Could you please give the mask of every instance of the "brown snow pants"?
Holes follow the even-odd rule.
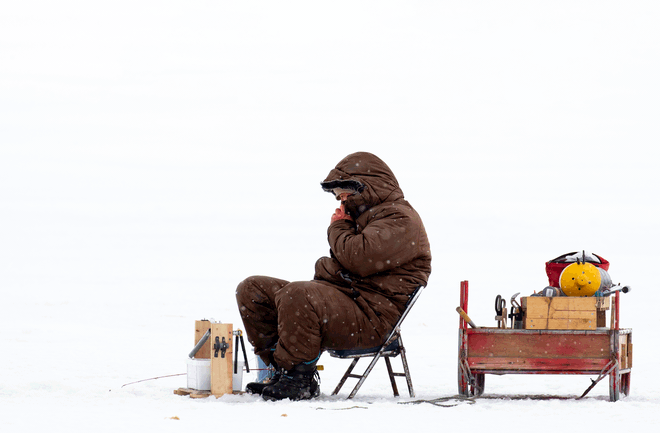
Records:
[[[290,369],[297,364],[315,360],[324,349],[341,349],[370,348],[380,345],[396,323],[398,313],[379,315],[378,321],[370,320],[354,300],[330,284],[317,281],[288,282],[284,280],[262,276],[254,276],[248,278],[239,284],[236,293],[238,306],[249,342],[253,345],[257,354],[268,364],[274,360],[280,368]]]

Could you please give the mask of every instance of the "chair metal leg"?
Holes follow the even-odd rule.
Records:
[[[334,395],[338,394],[340,390],[348,378],[349,377],[351,377],[351,373],[359,360],[359,358],[355,358],[347,370],[337,386],[333,392],[332,395]]]
[[[405,350],[406,349],[402,346],[400,354],[406,380],[410,397],[415,397],[412,381],[409,369],[406,355]]]
[[[395,397],[398,397],[399,395],[395,379],[395,374],[393,371],[389,357],[384,357],[389,376],[392,387],[393,393]]]
[[[352,399],[358,391],[366,379],[369,374],[375,366],[377,362],[381,356],[381,351],[376,354],[363,374],[359,377],[359,381],[349,395],[347,399]]]

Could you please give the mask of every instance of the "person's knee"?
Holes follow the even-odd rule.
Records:
[[[276,293],[283,287],[289,283],[286,281],[264,276],[251,276],[239,283],[236,290],[236,298],[238,303],[244,305],[252,303],[266,303],[270,304],[272,303]]]
[[[251,276],[239,283],[236,290],[236,297],[238,305],[248,305],[253,302],[262,300],[266,297],[263,289],[264,285],[261,277],[255,276]]]
[[[276,296],[276,304],[279,312],[285,313],[292,309],[296,310],[301,307],[314,309],[318,308],[324,301],[317,287],[309,284],[309,282],[293,282],[288,284],[279,291]]]

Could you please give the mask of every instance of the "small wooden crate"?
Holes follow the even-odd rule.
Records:
[[[522,307],[524,311],[523,329],[573,330],[592,330],[606,326],[605,311],[609,309],[610,303],[610,297],[522,297]]]

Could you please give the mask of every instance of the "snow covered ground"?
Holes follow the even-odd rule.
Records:
[[[658,170],[660,75],[660,8],[655,1],[456,2],[396,1],[244,1],[27,1],[0,5],[0,430],[4,432],[63,431],[190,431],[198,428],[329,432],[367,428],[498,432],[529,427],[535,431],[620,430],[657,431],[660,406],[656,294],[659,233]],[[470,315],[480,325],[494,326],[493,298],[520,292],[525,296],[545,286],[544,262],[566,252],[587,249],[609,259],[611,278],[634,288],[622,298],[622,325],[634,329],[634,363],[631,396],[610,404],[605,380],[583,400],[529,398],[536,395],[578,396],[591,384],[588,376],[486,376],[486,397],[471,404],[443,407],[393,398],[383,370],[374,371],[354,401],[329,396],[347,363],[323,356],[322,398],[304,402],[264,402],[250,395],[195,400],[171,392],[186,385],[185,375],[125,385],[145,378],[184,373],[196,318],[215,318],[242,328],[233,296],[237,283],[252,273],[309,280],[316,258],[327,254],[325,231],[336,202],[318,184],[344,155],[359,150],[371,151],[387,161],[428,228],[435,265],[428,287],[403,327],[417,400],[455,396],[459,281],[471,281]]]

